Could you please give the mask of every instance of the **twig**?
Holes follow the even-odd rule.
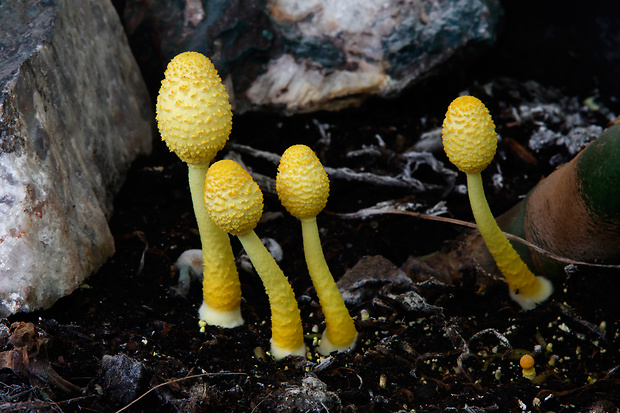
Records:
[[[143,398],[153,391],[163,386],[175,383],[180,381],[202,377],[208,376],[231,375],[244,375],[247,373],[239,372],[224,372],[220,373],[205,373],[192,375],[179,378],[167,381],[159,384],[153,387],[137,398],[130,403],[115,412],[115,413],[119,413],[127,409],[131,406],[136,403]]]
[[[271,152],[253,148],[253,147],[246,145],[234,143],[230,143],[229,146],[232,149],[249,155],[256,158],[263,159],[275,165],[278,165],[280,161],[280,156],[276,154]]]
[[[459,321],[456,317],[452,317],[449,321],[449,323],[443,326],[444,334],[460,352],[459,356],[457,358],[457,367],[461,374],[463,374],[470,382],[474,382],[468,372],[463,362],[468,358],[472,356],[468,342],[463,337],[458,327]]]
[[[438,185],[424,184],[419,180],[405,174],[395,177],[375,174],[368,172],[357,172],[347,167],[335,168],[326,166],[325,169],[331,179],[342,180],[353,182],[357,182],[366,183],[377,186],[385,186],[389,187],[411,189],[418,192],[440,188],[444,188]],[[240,144],[230,144],[230,149],[245,153],[256,158],[263,159],[275,165],[279,164],[280,156],[270,152],[253,148],[249,146]],[[419,160],[407,158],[406,161],[411,163]],[[432,168],[437,171],[439,167],[435,164],[431,164]]]
[[[0,412],[15,412],[22,411],[26,412],[43,411],[56,411],[61,413],[63,412],[62,407],[69,406],[77,402],[94,398],[95,396],[91,395],[87,395],[59,401],[56,402],[51,400],[32,400],[21,402],[14,402],[16,403],[7,402],[0,404]],[[91,410],[86,407],[80,406],[76,406],[80,409],[84,410]]]
[[[472,341],[473,341],[480,338],[481,336],[489,334],[494,336],[505,346],[509,349],[513,349],[508,339],[503,335],[493,328],[488,328],[486,329],[478,332],[471,337],[469,341],[470,345]]]
[[[377,215],[388,214],[406,215],[427,220],[443,222],[470,228],[477,229],[477,225],[472,223],[456,219],[436,216],[410,211],[401,210],[392,208],[377,208],[371,207],[351,213],[329,213],[343,219],[363,219]],[[609,269],[620,269],[620,265],[610,265],[584,262],[571,259],[557,255],[515,235],[504,232],[505,236],[510,240],[518,242],[531,248],[540,253],[560,262],[568,264]]]
[[[590,332],[598,336],[604,343],[608,345],[610,344],[607,338],[606,333],[602,331],[599,327],[594,324],[587,321],[581,318],[574,313],[573,309],[568,306],[568,305],[556,302],[555,305],[560,311],[563,315],[572,319],[572,321],[580,325],[586,329]]]
[[[451,218],[437,216],[411,211],[402,210],[393,208],[382,208],[370,207],[350,213],[335,213],[326,211],[325,212],[343,219],[365,219],[376,215],[391,214],[396,214],[412,216],[417,218],[434,221],[449,223],[456,225],[468,227],[473,229],[477,229],[477,225],[473,223]]]
[[[434,188],[438,186],[434,185],[426,185],[414,178],[408,177],[395,177],[375,174],[367,172],[357,172],[349,168],[339,168],[325,167],[325,170],[330,177],[330,178],[354,182],[366,183],[378,186],[387,186],[397,188],[405,188],[412,189],[419,192],[425,191],[427,188]]]

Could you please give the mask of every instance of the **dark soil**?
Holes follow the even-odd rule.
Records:
[[[306,272],[298,223],[283,210],[274,194],[265,189],[265,212],[279,213],[257,227],[258,236],[275,238],[285,252],[281,264],[298,297],[311,357],[276,362],[266,355],[270,339],[269,307],[257,275],[242,271],[244,326],[229,330],[211,327],[199,333],[197,315],[202,296],[197,282],[185,298],[174,292],[179,278],[172,265],[183,251],[200,246],[189,196],[186,167],[159,142],[152,156],[135,163],[117,200],[111,226],[116,242],[116,254],[78,290],[46,311],[3,319],[0,334],[4,357],[12,357],[12,368],[0,369],[0,411],[110,412],[124,408],[136,412],[339,412],[416,412],[617,411],[620,406],[620,310],[615,293],[620,290],[620,279],[615,272],[581,268],[556,281],[556,292],[549,301],[525,313],[510,299],[503,279],[471,265],[463,267],[458,275],[422,280],[420,271],[406,264],[410,258],[423,256],[444,248],[467,229],[460,226],[398,215],[380,215],[365,219],[343,219],[333,213],[354,212],[387,200],[412,203],[416,211],[425,212],[445,200],[446,216],[472,220],[466,196],[454,190],[446,178],[422,164],[413,176],[431,187],[424,191],[332,179],[330,202],[318,219],[326,258],[335,277],[339,278],[365,257],[383,258],[404,270],[414,282],[409,288],[394,284],[374,289],[362,302],[350,308],[359,329],[359,345],[351,352],[321,358],[313,351],[314,327],[323,328],[320,308]],[[395,101],[374,100],[359,109],[286,118],[258,113],[235,117],[231,142],[279,154],[292,143],[310,144],[328,167],[346,167],[383,176],[397,176],[404,166],[394,160],[417,142],[421,133],[440,127],[448,103],[464,88],[487,103],[503,139],[494,162],[483,175],[492,209],[497,215],[516,203],[540,178],[554,170],[553,160],[569,160],[565,147],[555,145],[535,153],[526,144],[539,121],[553,130],[562,131],[562,124],[545,117],[517,123],[510,110],[534,101],[560,104],[565,116],[577,112],[585,125],[606,125],[612,112],[620,111],[612,92],[585,85],[560,91],[546,86],[493,77],[494,94],[482,86],[491,76],[475,77],[472,70],[453,82],[431,80]],[[273,179],[276,165],[237,150],[248,167]],[[517,360],[525,353],[534,355],[538,376],[533,382],[523,377]],[[415,290],[429,305],[411,307],[401,300]],[[587,111],[581,102],[592,95],[601,108]],[[499,170],[504,181],[501,189],[490,183]],[[449,166],[440,148],[433,155]],[[233,239],[233,248],[241,256],[241,246]],[[455,184],[462,184],[465,178],[459,174]]]

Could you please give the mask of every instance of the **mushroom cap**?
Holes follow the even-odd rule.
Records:
[[[199,163],[211,161],[218,151],[223,148],[229,136],[232,126],[232,114],[227,92],[212,62],[202,54],[195,52],[184,52],[173,58],[168,65],[158,94],[156,108],[158,128],[163,139],[171,151],[175,152],[186,163]]]
[[[524,369],[530,369],[534,366],[535,362],[534,358],[530,355],[528,354],[524,354],[520,359],[520,366]]]
[[[305,145],[295,145],[288,148],[282,155],[278,169],[276,180],[276,187],[281,203],[290,214],[298,218],[307,218],[316,216],[323,210],[327,202],[329,194],[329,180],[325,169],[312,149]]]
[[[455,99],[450,105],[445,116],[442,133],[444,149],[450,161],[461,171],[467,173],[479,173],[487,167],[495,155],[497,144],[497,137],[494,123],[486,106],[477,98],[470,96],[462,96]]]
[[[230,160],[222,160],[212,164],[206,175],[204,196],[205,206],[211,218],[218,227],[231,234],[238,235],[253,230],[262,216],[263,204],[263,196],[261,190],[247,171],[234,161]]]

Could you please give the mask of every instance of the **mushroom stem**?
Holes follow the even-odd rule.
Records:
[[[269,299],[271,310],[272,336],[271,341],[271,352],[274,359],[278,360],[290,355],[305,356],[306,348],[304,341],[300,312],[295,297],[293,289],[282,271],[254,231],[251,230],[237,235],[237,236],[261,279]]]
[[[469,199],[474,217],[481,235],[485,242],[499,269],[503,274],[510,289],[511,297],[525,309],[532,309],[538,303],[548,298],[552,290],[552,284],[546,278],[535,276],[527,267],[497,224],[486,200],[480,173],[466,173]]]
[[[338,288],[327,265],[321,246],[316,217],[306,217],[300,219],[301,223],[305,258],[308,270],[317,294],[325,318],[326,326],[318,351],[325,356],[333,351],[347,351],[352,349],[355,345],[357,334],[354,322],[350,315]]]
[[[204,205],[204,191],[205,177],[209,167],[208,162],[198,164],[188,164],[189,185],[195,215],[202,245],[203,269],[203,302],[199,310],[199,318],[208,324],[231,328],[244,324],[240,309],[241,295],[241,288],[233,252],[228,234],[218,227],[211,219]]]

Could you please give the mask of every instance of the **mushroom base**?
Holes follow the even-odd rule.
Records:
[[[356,345],[358,336],[357,333],[350,345],[344,346],[338,346],[331,343],[326,334],[326,332],[323,332],[320,344],[319,345],[318,350],[320,354],[325,356],[335,351],[338,352],[346,352],[350,351],[354,349]]]
[[[276,360],[280,360],[288,356],[293,356],[306,357],[306,346],[304,342],[299,348],[294,349],[284,348],[274,343],[273,339],[271,339],[271,346],[270,350],[272,357]]]
[[[220,311],[210,308],[204,300],[199,310],[199,319],[210,325],[214,325],[226,328],[232,328],[240,326],[244,324],[244,321],[241,315],[240,307],[231,311]]]
[[[543,302],[549,298],[553,292],[553,284],[547,279],[540,276],[536,276],[536,279],[538,286],[533,294],[516,293],[510,289],[510,297],[521,306],[523,310],[530,310],[534,308],[539,304]]]

